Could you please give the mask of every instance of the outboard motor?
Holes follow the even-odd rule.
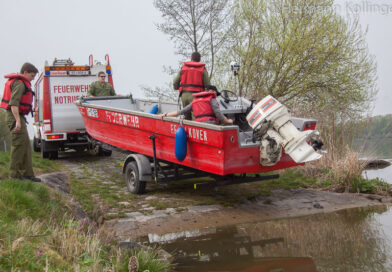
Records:
[[[302,163],[319,159],[322,156],[315,151],[314,147],[308,144],[312,137],[317,135],[317,131],[312,130],[300,131],[295,127],[291,121],[287,108],[273,97],[269,95],[259,102],[250,112],[246,118],[249,124],[253,128],[255,139],[260,141],[260,164],[264,166],[271,166],[276,164],[280,159],[282,153],[282,149],[297,163]]]

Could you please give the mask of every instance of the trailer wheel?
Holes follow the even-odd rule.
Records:
[[[35,137],[34,136],[33,143],[33,151],[35,152],[39,152],[41,151],[40,144],[40,139],[39,139]]]
[[[141,194],[145,192],[146,182],[139,179],[139,170],[137,166],[136,162],[131,162],[129,163],[128,163],[126,168],[125,171],[125,176],[124,174],[126,184],[129,192],[133,193],[134,194]]]

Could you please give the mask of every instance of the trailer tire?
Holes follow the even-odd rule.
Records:
[[[145,192],[146,182],[139,179],[139,170],[137,166],[136,162],[132,161],[134,162],[129,162],[126,167],[124,175],[128,191],[134,194],[141,194]]]
[[[41,151],[40,144],[40,139],[39,139],[35,137],[34,136],[33,143],[33,151],[35,152],[39,152]]]

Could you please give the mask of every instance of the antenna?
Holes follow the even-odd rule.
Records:
[[[240,69],[240,65],[235,61],[234,61],[230,63],[231,69],[232,73],[233,72],[235,83],[235,88],[237,84],[237,77]],[[239,86],[238,87],[239,93],[236,92],[236,94],[240,97],[242,96]]]

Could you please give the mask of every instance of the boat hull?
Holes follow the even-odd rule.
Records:
[[[149,137],[155,134],[156,156],[159,159],[218,175],[257,173],[268,172],[300,165],[294,162],[288,155],[283,153],[281,159],[276,165],[267,167],[260,165],[259,145],[252,143],[245,145],[239,143],[239,131],[237,126],[216,126],[185,120],[180,124],[179,118],[165,118],[161,120],[157,115],[133,111],[118,110],[79,102],[78,107],[81,114],[87,131],[90,136],[102,142],[122,149],[152,157],[153,153],[152,141]],[[187,157],[180,163],[175,156],[175,132],[181,124],[187,132]]]

